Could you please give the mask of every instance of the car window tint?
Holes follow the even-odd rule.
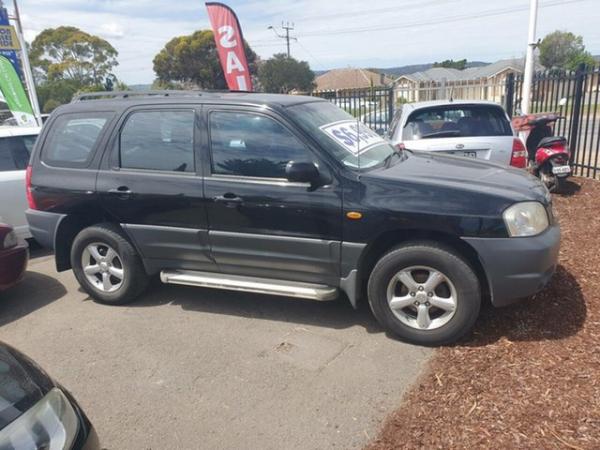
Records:
[[[459,105],[457,106],[443,106],[418,110],[410,116],[403,130],[403,140],[412,140],[426,138],[433,138],[491,136],[512,136],[512,130],[503,110],[499,107],[483,105]]]
[[[51,165],[64,166],[84,166],[91,158],[93,149],[104,128],[113,114],[111,113],[90,113],[88,114],[67,114],[60,116],[51,124],[52,128],[43,152],[43,160]]]
[[[12,155],[9,146],[4,142],[3,138],[0,142],[0,172],[18,170],[16,164]]]
[[[212,173],[216,174],[276,178],[285,178],[285,168],[289,161],[309,162],[313,160],[309,150],[289,131],[281,124],[269,117],[257,114],[236,112],[213,112],[210,116],[210,124],[212,159]]]
[[[129,116],[121,132],[120,141],[120,164],[122,168],[188,172],[195,172],[193,139],[195,115],[193,109],[183,111],[150,111],[136,112]]]
[[[28,164],[29,158],[34,144],[37,137],[36,135],[28,135],[26,136],[15,136],[0,138],[0,171],[19,170],[25,170]]]

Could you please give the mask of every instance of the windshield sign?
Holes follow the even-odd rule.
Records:
[[[352,120],[345,120],[324,125],[319,128],[338,143],[348,152],[356,156],[364,153],[375,146],[385,142],[379,135],[362,123]]]

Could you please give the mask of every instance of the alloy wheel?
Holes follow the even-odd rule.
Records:
[[[415,329],[428,331],[439,328],[449,322],[456,312],[458,298],[455,286],[445,274],[433,268],[426,266],[412,266],[402,270],[393,276],[388,285],[387,292],[387,300],[392,313],[404,324]]]
[[[105,243],[96,242],[88,244],[82,253],[82,269],[86,279],[93,287],[102,292],[109,293],[117,291],[122,286],[125,274],[122,261],[119,255],[112,247]]]

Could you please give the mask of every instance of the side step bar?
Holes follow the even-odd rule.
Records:
[[[161,281],[168,284],[175,284],[249,292],[301,298],[323,301],[334,300],[338,295],[338,288],[330,286],[292,281],[284,281],[280,280],[214,273],[182,270],[163,270],[160,275]]]

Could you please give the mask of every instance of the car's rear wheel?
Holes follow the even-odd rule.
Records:
[[[470,330],[474,324],[480,311],[481,297],[480,285],[476,274],[467,262],[455,251],[432,242],[422,242],[402,245],[385,254],[374,267],[368,282],[368,295],[371,308],[376,318],[388,331],[406,341],[423,345],[440,345],[454,342]]]
[[[148,279],[139,256],[133,246],[125,237],[121,229],[111,224],[101,224],[84,229],[76,236],[71,249],[71,264],[75,275],[82,288],[96,301],[109,304],[122,304],[132,301],[144,291],[148,283]]]

